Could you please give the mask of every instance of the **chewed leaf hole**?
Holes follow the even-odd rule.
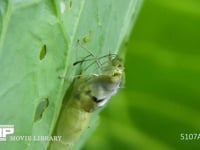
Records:
[[[40,51],[40,54],[39,59],[41,60],[45,58],[47,51],[46,45],[43,45]]]
[[[47,108],[49,103],[49,102],[48,98],[44,98],[38,105],[35,113],[34,123],[35,122],[39,120],[41,120],[41,119],[43,115],[43,114]]]

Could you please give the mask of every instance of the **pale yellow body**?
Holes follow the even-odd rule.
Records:
[[[82,109],[80,109],[80,101],[76,99],[74,99],[75,97],[71,99],[70,99],[69,103],[62,109],[58,120],[56,128],[54,132],[54,135],[62,136],[61,140],[63,141],[59,142],[52,142],[50,145],[49,150],[73,150],[74,145],[79,138],[82,132],[88,127],[90,116],[91,114]]]
[[[84,130],[89,127],[90,116],[92,112],[101,107],[105,105],[110,98],[112,96],[115,94],[121,85],[123,78],[123,66],[120,58],[117,56],[110,60],[108,64],[102,70],[102,74],[98,75],[88,77],[88,76],[81,75],[80,78],[76,78],[71,96],[67,102],[68,103],[63,103],[63,105],[54,131],[54,135],[61,136],[62,142],[52,142],[49,146],[49,150],[74,150],[74,145],[76,144]]]

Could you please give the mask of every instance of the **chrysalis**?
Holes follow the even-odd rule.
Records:
[[[103,58],[108,57],[107,64],[104,65],[100,63],[98,65],[100,64],[101,70],[99,74],[91,75],[87,75],[81,74],[79,78],[76,78],[74,84],[72,93],[70,98],[66,105],[63,106],[54,132],[55,135],[62,136],[62,142],[55,142],[50,144],[49,149],[54,150],[73,150],[75,145],[82,133],[88,126],[91,114],[93,112],[107,103],[111,96],[113,96],[121,86],[123,78],[123,69],[124,71],[122,60],[118,55],[113,55],[109,54],[109,55],[97,58],[99,62],[99,60]],[[80,63],[84,63],[85,59],[84,61],[78,61],[74,63],[75,65]]]

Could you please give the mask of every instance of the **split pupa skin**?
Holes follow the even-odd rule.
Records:
[[[58,142],[50,143],[49,149],[52,150],[58,149],[61,150],[73,150],[74,146],[80,137],[83,131],[88,128],[91,114],[95,111],[104,106],[109,100],[112,96],[116,94],[122,83],[124,70],[123,65],[121,58],[117,54],[115,57],[111,57],[106,65],[101,67],[101,73],[96,75],[90,75],[90,76],[82,74],[77,78],[75,80],[72,91],[71,96],[68,101],[66,105],[62,107],[62,108],[54,133],[56,135],[62,136],[62,141]]]

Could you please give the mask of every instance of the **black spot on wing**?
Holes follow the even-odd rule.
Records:
[[[92,99],[97,103],[101,102],[105,100],[105,98],[101,99],[96,98],[98,97],[92,96]]]

